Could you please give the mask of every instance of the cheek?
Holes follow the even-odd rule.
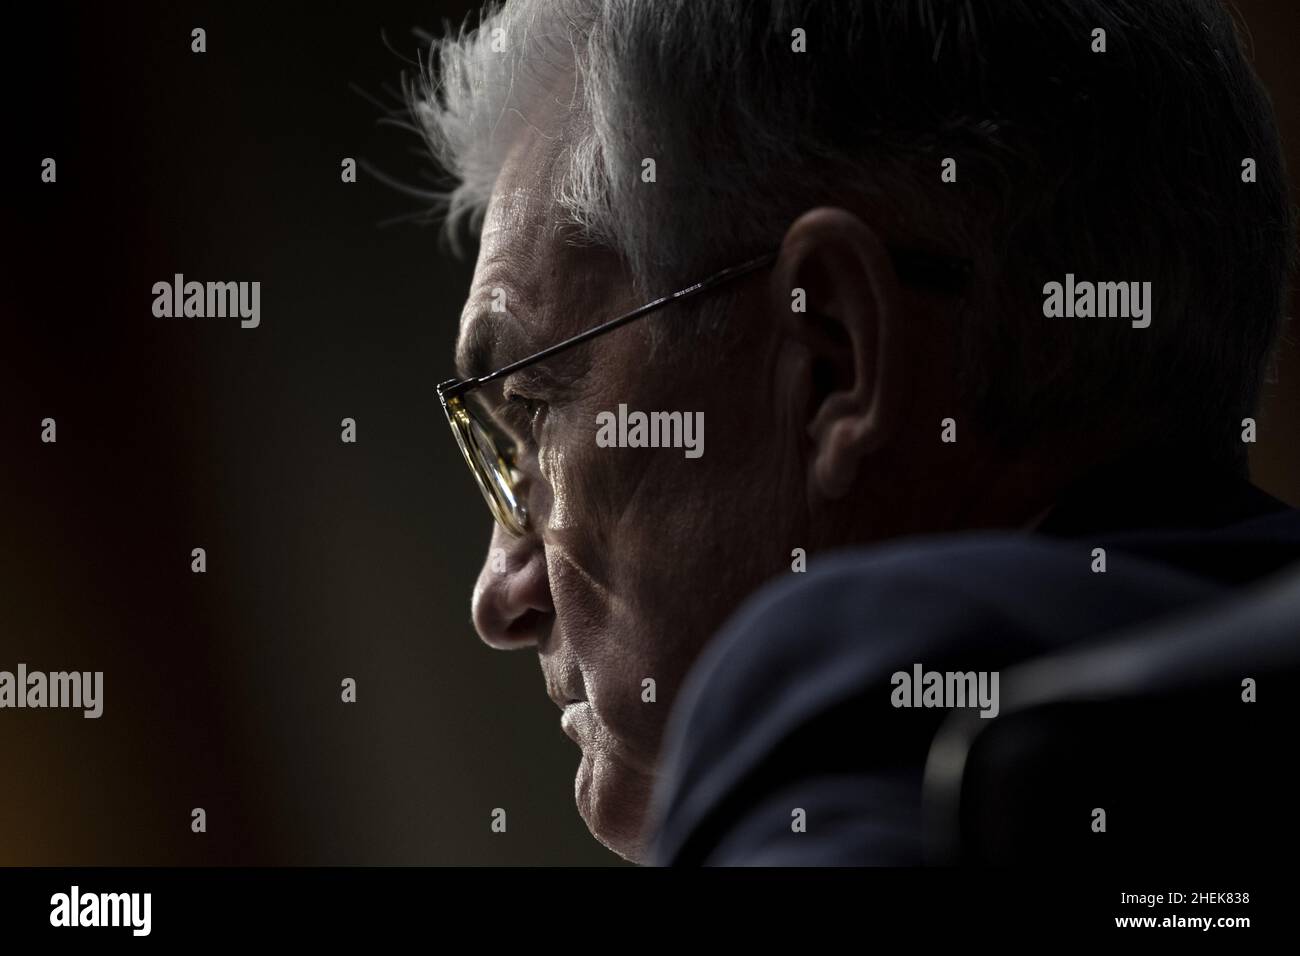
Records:
[[[624,592],[613,589],[553,551],[548,556],[557,621],[552,652],[565,659],[581,673],[585,692],[600,733],[592,735],[593,751],[605,754],[611,761],[645,773],[652,772],[659,751],[663,730],[686,669],[697,653],[699,643],[686,621],[675,612],[671,601],[642,602],[624,597]]]
[[[706,413],[706,432],[713,439],[702,458],[689,459],[678,449],[599,448],[595,441],[597,407],[556,415],[548,424],[539,463],[551,499],[545,537],[550,584],[557,617],[555,651],[571,657],[581,673],[598,720],[642,764],[657,750],[668,714],[681,683],[699,651],[747,585],[762,577],[749,564],[783,551],[773,540],[744,544],[745,559],[738,561],[731,548],[757,528],[750,495],[771,490],[749,470],[738,467],[738,453],[752,451],[741,424]],[[764,494],[767,508],[779,496]],[[643,407],[663,407],[646,399]],[[716,436],[707,431],[717,421]]]
[[[554,530],[562,530],[574,525],[572,517],[573,499],[567,477],[568,463],[568,449],[555,443],[549,443],[543,447],[539,455],[539,497],[543,498],[544,513],[547,528]]]
[[[612,762],[646,774],[652,771],[672,698],[679,680],[678,668],[693,656],[680,643],[682,632],[663,617],[665,602],[643,603],[637,599],[638,590],[621,576],[612,580],[607,576],[608,566],[594,567],[579,560],[576,551],[556,542],[547,547],[547,564],[557,622],[547,652],[579,671],[595,724],[584,748]],[[638,584],[645,570],[632,569]]]
[[[552,533],[576,535],[581,534],[591,539],[603,538],[602,516],[608,513],[598,480],[600,461],[594,457],[594,430],[583,425],[592,418],[582,409],[567,409],[553,415],[544,434],[538,462],[541,479],[547,498],[546,526]]]

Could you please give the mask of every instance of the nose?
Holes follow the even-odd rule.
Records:
[[[512,539],[498,525],[494,530],[487,557],[476,582],[472,600],[472,615],[475,628],[482,640],[491,647],[508,650],[536,645],[551,625],[554,611],[543,547],[532,535]]]

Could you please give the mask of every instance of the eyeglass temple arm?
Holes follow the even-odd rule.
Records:
[[[721,271],[689,286],[652,301],[529,356],[480,377],[444,383],[438,388],[444,400],[508,375],[647,315],[670,303],[702,293],[723,283],[761,269],[775,261],[780,252],[772,251]],[[970,263],[966,260],[891,247],[887,248],[900,278],[906,284],[918,284],[949,293],[960,291],[967,281]]]
[[[728,268],[694,284],[652,301],[529,356],[480,377],[464,380],[444,389],[445,398],[499,379],[645,316],[670,303],[696,295],[727,281],[757,270],[776,260],[777,252],[771,252]]]

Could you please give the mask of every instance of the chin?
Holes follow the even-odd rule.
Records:
[[[575,800],[580,814],[593,836],[603,845],[621,857],[633,863],[646,862],[648,844],[644,828],[654,777],[626,765],[603,753],[594,754],[584,749],[575,780]]]

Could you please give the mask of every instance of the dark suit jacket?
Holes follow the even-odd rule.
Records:
[[[662,865],[908,865],[922,862],[921,782],[928,746],[946,711],[893,708],[891,674],[921,664],[927,670],[991,671],[1168,615],[1212,604],[1300,559],[1300,515],[1239,478],[1172,459],[1132,463],[1099,472],[1063,498],[1034,533],[984,533],[928,537],[810,557],[807,573],[793,573],[756,593],[706,648],[681,691],[667,729],[662,773],[652,803],[652,863]],[[1106,549],[1106,573],[1093,572],[1093,548]],[[807,832],[791,831],[796,807],[806,814]]]

